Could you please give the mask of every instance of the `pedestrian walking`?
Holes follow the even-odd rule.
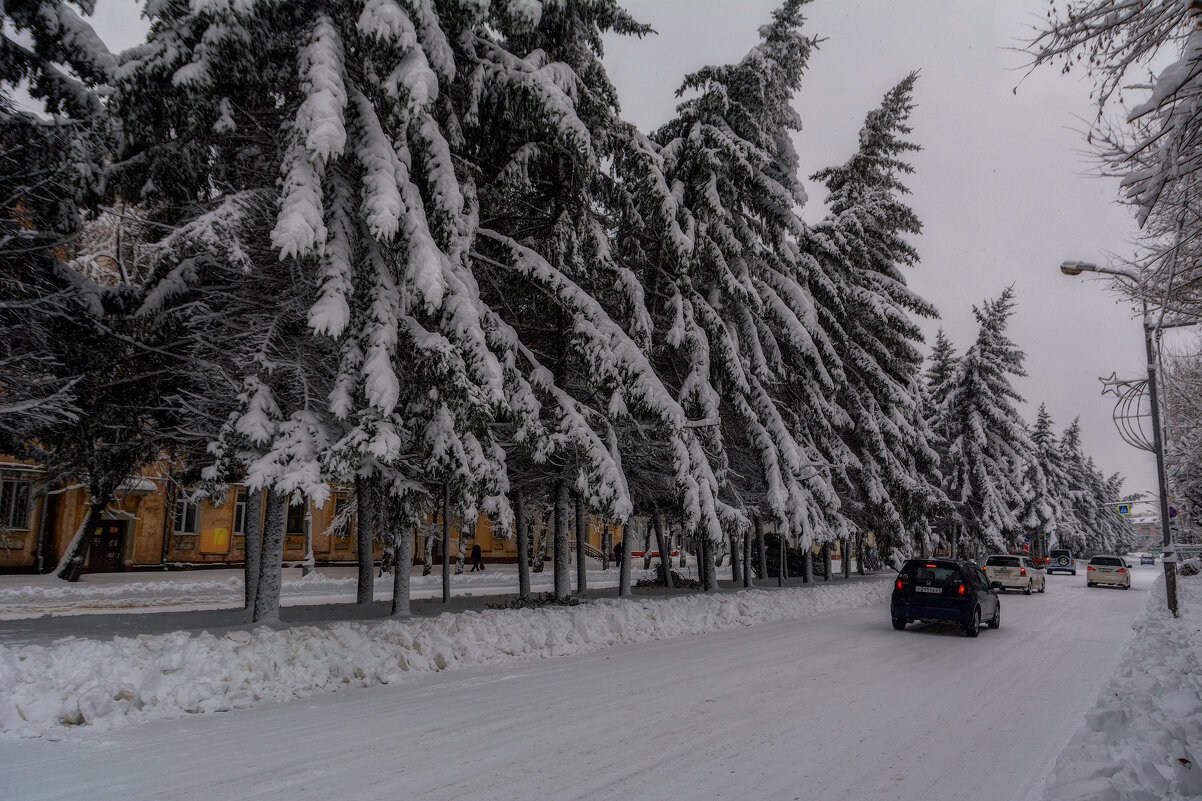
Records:
[[[471,553],[470,557],[472,566],[470,572],[483,571],[484,567],[480,545],[478,543],[472,545]]]

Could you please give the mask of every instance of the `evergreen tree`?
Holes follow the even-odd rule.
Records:
[[[907,288],[904,268],[916,266],[919,256],[906,237],[921,233],[921,222],[903,200],[908,191],[901,177],[914,171],[904,156],[921,148],[906,140],[916,73],[911,73],[886,94],[880,107],[869,113],[860,131],[858,151],[844,165],[820,171],[812,177],[827,186],[829,214],[807,241],[807,246],[837,288],[838,311],[823,321],[841,360],[845,377],[839,388],[838,403],[848,418],[841,432],[854,459],[840,472],[846,512],[860,530],[874,529],[883,550],[909,546],[912,526],[925,527],[925,520],[941,503],[937,454],[931,447],[932,436],[920,406],[922,335],[913,317],[936,317],[937,311]]]
[[[835,440],[830,419],[838,415],[829,400],[839,376],[838,363],[821,330],[796,244],[805,231],[795,211],[806,200],[797,173],[798,160],[788,136],[801,125],[791,102],[816,41],[801,34],[803,1],[789,0],[773,13],[772,21],[760,29],[761,42],[737,64],[706,67],[686,77],[677,94],[697,93],[679,105],[676,117],[652,135],[662,169],[641,187],[639,211],[651,236],[640,241],[639,259],[656,332],[652,345],[657,367],[692,418],[712,422],[699,431],[699,441],[712,456],[717,483],[702,496],[700,534],[720,543],[722,524],[740,531],[749,527],[751,514],[763,511],[803,543],[836,537],[842,532],[837,500],[824,467]],[[698,515],[685,499],[686,526],[695,527]]]
[[[401,534],[432,508],[445,483],[457,508],[485,508],[506,522],[504,457],[487,427],[502,401],[501,367],[485,341],[478,290],[466,260],[475,217],[456,176],[441,114],[456,73],[454,55],[431,2],[334,0],[287,4],[154,4],[149,42],[128,54],[114,102],[127,134],[114,171],[121,191],[179,229],[163,244],[166,257],[145,307],[147,315],[172,304],[194,310],[197,340],[214,346],[193,356],[205,373],[233,391],[204,415],[212,433],[210,477],[220,480],[244,471],[249,486],[325,502],[331,481],[371,480],[381,483],[408,519],[387,527]]]
[[[959,551],[978,549],[1006,550],[1019,527],[1018,512],[1023,507],[1022,478],[1032,449],[1023,422],[1014,405],[1021,400],[1010,379],[1023,376],[1023,352],[1006,336],[1005,329],[1014,308],[1013,289],[1007,288],[998,299],[973,308],[979,327],[977,339],[958,364],[937,410],[948,437],[948,470],[944,488],[956,509],[963,532]]]

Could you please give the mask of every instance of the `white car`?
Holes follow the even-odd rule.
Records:
[[[1103,554],[1092,557],[1087,567],[1087,586],[1092,587],[1104,584],[1118,586],[1129,590],[1131,586],[1131,575],[1129,565],[1120,556]]]
[[[1029,557],[1018,555],[997,554],[989,556],[985,561],[984,569],[989,580],[1000,582],[1003,589],[1020,589],[1029,596],[1034,589],[1041,593],[1046,591],[1045,575]]]

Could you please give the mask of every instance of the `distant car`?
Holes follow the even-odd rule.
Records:
[[[891,601],[891,616],[894,629],[901,630],[912,621],[948,622],[960,625],[967,637],[977,637],[982,621],[987,620],[990,628],[998,628],[1001,622],[1000,601],[994,590],[1001,588],[1000,583],[990,581],[981,567],[974,562],[948,559],[911,559],[904,563],[895,580]]]
[[[1140,555],[1140,565],[1155,565],[1155,556],[1149,553],[1145,553]]]
[[[1043,568],[1046,564],[1048,560],[1047,557],[1036,556],[1024,551],[1009,551],[1009,555],[1029,558],[1037,567]]]
[[[1087,567],[1087,586],[1092,587],[1104,584],[1118,586],[1124,589],[1131,589],[1130,573],[1127,563],[1120,557],[1115,555],[1096,555],[1090,561]]]
[[[1050,551],[1046,571],[1047,573],[1060,572],[1066,572],[1076,576],[1076,561],[1072,554],[1069,550],[1061,549],[1054,549]]]
[[[1010,588],[1019,589],[1029,596],[1034,589],[1041,593],[1046,591],[1046,582],[1044,574],[1030,557],[1018,555],[998,555],[988,556],[983,567],[990,582],[999,582],[1004,590]]]

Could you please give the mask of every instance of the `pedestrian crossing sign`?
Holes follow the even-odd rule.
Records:
[[[1116,505],[1118,515],[1129,515],[1131,510],[1131,504],[1127,503],[1121,503]]]

